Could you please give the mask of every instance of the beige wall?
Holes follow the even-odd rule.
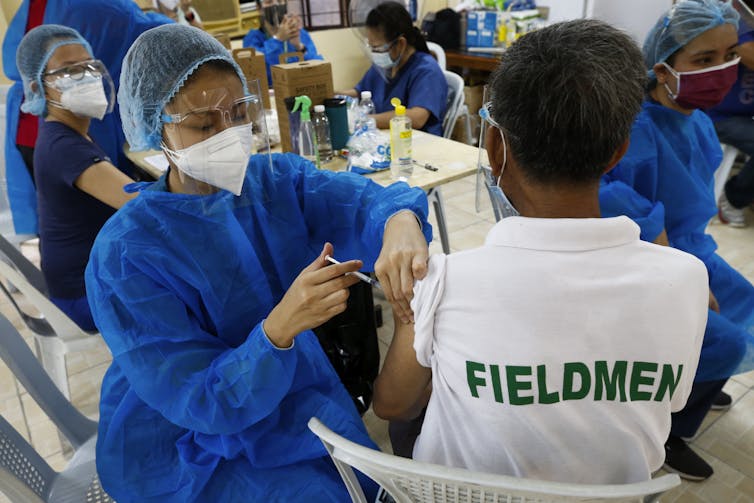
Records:
[[[4,38],[8,24],[15,14],[22,0],[0,0],[0,43]],[[2,55],[0,52],[0,84],[8,84],[10,82],[2,71]]]

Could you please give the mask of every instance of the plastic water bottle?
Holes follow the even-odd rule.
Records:
[[[332,145],[330,135],[330,127],[328,118],[325,112],[325,105],[316,105],[314,108],[314,112],[312,120],[317,139],[319,158],[321,163],[327,163],[332,159],[333,153]]]
[[[300,108],[300,122],[298,136],[299,155],[304,158],[314,163],[318,168],[320,167],[319,154],[316,135],[310,114],[311,100],[308,96],[303,95],[295,98],[294,112]]]
[[[372,100],[372,95],[371,91],[361,91],[361,100],[359,104],[358,117],[356,122],[355,129],[359,129],[360,125],[361,127],[369,117],[371,115],[375,114],[375,106]]]
[[[412,148],[412,126],[411,119],[405,115],[406,109],[401,103],[398,98],[392,98],[391,103],[395,108],[395,115],[390,121],[391,175],[394,180],[405,181],[411,177],[413,171]]]

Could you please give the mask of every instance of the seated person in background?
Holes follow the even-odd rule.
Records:
[[[754,121],[752,117],[754,113],[754,24],[754,12],[750,12],[754,4],[754,0],[740,0],[739,4],[747,15],[742,15],[739,24],[737,54],[741,59],[738,70],[738,78],[731,90],[720,104],[706,111],[713,121],[720,142],[733,146],[749,157],[740,172],[727,180],[724,191],[718,202],[719,208],[718,214],[720,221],[734,227],[746,227],[744,209],[754,202]]]
[[[347,490],[321,442],[306,426],[314,415],[339,433],[363,445],[374,446],[352,401],[311,330],[346,309],[347,288],[358,279],[344,274],[364,267],[376,271],[390,303],[408,320],[409,304],[403,292],[426,273],[427,241],[431,238],[425,193],[400,182],[384,188],[362,176],[316,169],[312,163],[292,154],[250,155],[255,141],[251,127],[259,97],[250,97],[243,74],[226,49],[209,34],[174,23],[148,31],[138,38],[124,59],[119,99],[126,137],[134,150],[163,149],[171,167],[156,183],[142,185],[139,197],[108,221],[95,242],[86,274],[88,293],[96,323],[114,358],[102,384],[96,466],[104,489],[120,503],[135,502],[347,501]],[[328,267],[325,255],[333,255],[333,244],[343,264]],[[367,495],[375,493],[374,483],[364,482]]]
[[[604,216],[628,215],[642,228],[642,239],[668,245],[694,255],[706,265],[709,277],[709,311],[703,346],[693,389],[685,408],[673,416],[671,434],[666,445],[666,467],[691,480],[703,480],[713,473],[712,468],[686,444],[685,439],[693,438],[710,407],[721,409],[731,406],[731,397],[720,390],[732,374],[754,368],[754,337],[750,334],[754,323],[754,286],[715,252],[718,244],[705,232],[709,222],[718,212],[713,190],[713,176],[721,161],[721,148],[711,120],[700,108],[708,108],[719,103],[730,90],[737,77],[738,15],[729,3],[715,0],[684,0],[676,3],[649,33],[643,47],[644,58],[650,81],[642,108],[632,128],[630,147],[616,168],[604,176],[600,192],[600,204]]]
[[[180,24],[192,26],[203,29],[201,18],[195,8],[191,6],[191,0],[153,0],[154,9],[158,12],[168,17],[174,21]]]
[[[415,285],[415,325],[398,323],[382,370],[375,384],[374,412],[385,419],[411,419],[420,413],[431,390],[423,426],[412,454],[417,460],[471,469],[477,471],[572,483],[619,484],[648,480],[662,465],[671,412],[682,409],[693,381],[706,319],[707,275],[702,262],[684,252],[640,241],[638,226],[626,217],[600,218],[598,194],[600,176],[615,165],[627,148],[631,124],[641,105],[646,79],[639,50],[628,35],[598,20],[580,20],[556,24],[525,35],[512,45],[491,78],[486,149],[497,184],[493,188],[500,202],[508,203],[504,218],[492,228],[483,247],[447,255],[432,255],[427,276]]]
[[[300,17],[287,13],[287,0],[262,0],[261,4],[262,18],[262,27],[257,30],[250,30],[243,40],[243,47],[251,47],[265,55],[268,83],[272,84],[271,72],[270,67],[280,63],[280,55],[291,52],[303,52],[305,60],[324,59],[319,54],[307,30],[303,28]],[[293,58],[288,58],[286,62],[297,61]]]
[[[115,98],[111,79],[102,62],[93,59],[89,44],[73,29],[55,24],[39,26],[25,35],[18,47],[16,62],[24,84],[25,100],[22,110],[42,117],[34,152],[35,179],[39,217],[41,268],[49,288],[51,300],[84,330],[96,330],[86,297],[84,273],[95,237],[106,221],[122,206],[137,194],[126,194],[123,187],[134,181],[116,167],[101,147],[94,142],[87,132],[92,118],[101,119],[112,110]],[[47,102],[41,109],[34,106],[40,99]]]
[[[413,24],[410,15],[403,5],[390,1],[378,5],[368,15],[366,21],[367,47],[373,64],[355,88],[341,93],[357,98],[362,91],[371,91],[376,113],[375,117],[377,128],[388,129],[390,120],[394,115],[394,108],[390,101],[397,96],[406,107],[406,115],[411,118],[413,128],[442,136],[442,123],[446,112],[448,89],[443,71],[430,53],[423,35]]]

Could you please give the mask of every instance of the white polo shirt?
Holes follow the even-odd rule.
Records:
[[[696,370],[707,317],[708,283],[706,268],[697,258],[678,250],[641,242],[639,227],[626,217],[603,219],[541,219],[510,217],[495,225],[480,248],[445,256],[431,256],[428,277],[415,286],[415,348],[419,364],[432,368],[432,393],[422,430],[414,449],[414,459],[484,472],[575,483],[605,484],[644,481],[664,463],[664,443],[670,431],[670,412],[680,410],[686,403]]]

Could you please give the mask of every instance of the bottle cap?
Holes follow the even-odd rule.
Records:
[[[404,116],[406,111],[406,107],[402,105],[400,99],[396,97],[393,97],[390,102],[393,107],[394,105],[396,117],[397,116]]]
[[[314,108],[314,112],[319,113],[325,112],[325,106],[323,105],[315,105]]]
[[[371,91],[362,91],[361,94],[361,99],[370,99],[372,98],[372,94]]]

